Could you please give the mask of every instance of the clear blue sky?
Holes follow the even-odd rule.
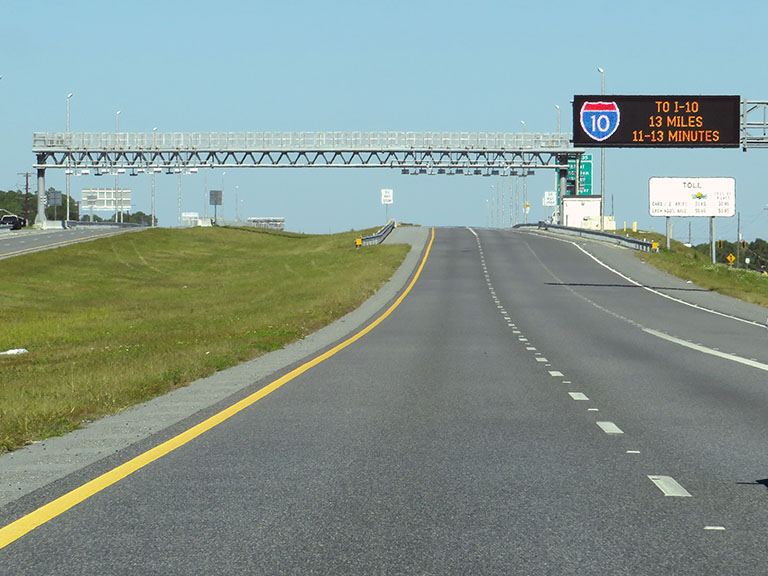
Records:
[[[19,173],[33,168],[32,132],[65,130],[66,96],[70,91],[72,131],[113,131],[116,110],[120,110],[120,131],[313,131],[520,131],[523,119],[529,132],[555,132],[557,124],[556,104],[561,106],[563,131],[571,131],[570,101],[574,95],[600,92],[599,66],[605,69],[607,94],[737,94],[752,100],[768,99],[764,40],[757,23],[768,21],[768,3],[761,1],[712,2],[520,1],[292,1],[270,2],[135,1],[129,2],[0,0],[0,190],[23,187]],[[223,209],[226,219],[234,218],[234,189],[239,186],[240,216],[285,216],[290,230],[321,233],[374,226],[385,220],[379,192],[383,187],[395,189],[391,217],[427,225],[486,225],[486,202],[496,178],[403,175],[390,169],[279,170],[236,169],[227,171]],[[768,237],[768,150],[610,150],[606,154],[607,215],[613,212],[619,225],[636,220],[644,228],[663,229],[664,220],[648,216],[648,179],[653,176],[735,176],[736,196],[745,238]],[[176,176],[158,178],[158,213],[161,225],[176,224]],[[542,170],[529,179],[530,220],[543,219],[542,194],[553,188],[554,172]],[[184,177],[182,210],[203,212],[203,176]],[[150,211],[148,177],[126,178],[134,193],[135,210]],[[736,239],[736,217],[717,221],[718,236]],[[100,185],[96,177],[72,178],[73,197],[79,198],[80,188]],[[694,243],[707,241],[707,223],[694,221]],[[48,170],[47,185],[64,188],[63,171]],[[675,237],[687,239],[689,221],[675,220]],[[208,187],[219,187],[220,171],[213,171]]]

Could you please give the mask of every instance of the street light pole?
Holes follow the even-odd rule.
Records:
[[[600,231],[604,231],[605,198],[605,148],[601,146],[601,174],[600,187],[601,191],[600,210]],[[605,95],[605,73],[603,68],[599,67],[597,69],[601,76],[601,95]]]
[[[155,171],[153,165],[152,171],[151,206],[151,227],[155,227]],[[156,147],[156,132],[158,128],[154,126],[153,131],[153,147]]]
[[[523,185],[523,222],[527,225],[528,215],[527,188],[527,174],[525,164],[524,164],[522,169]],[[525,137],[526,125],[525,121],[520,120],[523,127],[523,139],[525,142]]]
[[[66,212],[65,225],[66,227],[70,217],[70,171],[71,173],[70,154],[68,150],[67,157],[66,180]],[[68,93],[66,100],[66,129],[68,142],[67,143],[68,149],[70,146],[69,138],[70,136],[70,100],[74,93]]]
[[[558,117],[557,124],[557,129],[558,135],[560,134],[561,130],[561,115],[560,106],[556,104],[554,106],[557,111],[557,119]]]
[[[115,197],[116,205],[115,222],[118,223],[118,211],[122,205],[121,198],[118,200],[119,190],[119,175],[117,165],[117,154],[119,139],[119,116],[122,111],[117,111],[115,117],[116,121],[115,138],[115,163],[114,167],[115,171]],[[122,212],[120,212],[120,221],[122,224]]]

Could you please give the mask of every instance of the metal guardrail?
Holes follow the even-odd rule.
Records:
[[[615,244],[641,251],[650,252],[652,248],[652,242],[645,241],[618,235],[613,233],[563,226],[541,222],[533,224],[518,224],[513,227],[518,228],[533,228],[551,230],[559,233],[576,236],[597,238]]]
[[[395,220],[390,220],[386,225],[379,230],[373,235],[361,237],[356,239],[356,247],[375,245],[380,244],[391,233],[395,226]]]

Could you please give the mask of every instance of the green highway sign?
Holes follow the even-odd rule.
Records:
[[[576,174],[576,159],[569,159],[568,164],[568,168],[566,180],[566,195],[592,195],[592,154],[581,154],[579,170],[579,185],[577,191],[575,186]],[[559,200],[560,194],[560,184],[558,179],[556,184]]]

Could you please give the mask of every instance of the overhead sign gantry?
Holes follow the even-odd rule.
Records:
[[[557,170],[564,189],[569,161],[579,157],[584,151],[573,147],[569,133],[369,132],[310,132],[290,133],[268,132],[228,133],[81,133],[34,133],[32,147],[37,159],[38,191],[45,190],[45,171],[49,168],[61,168],[100,175],[166,172],[171,174],[188,169],[244,167],[295,168],[395,168],[407,174],[515,175],[518,169],[548,168]],[[39,206],[37,223],[44,221],[44,208]]]

